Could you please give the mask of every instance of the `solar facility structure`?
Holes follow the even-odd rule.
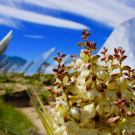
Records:
[[[114,30],[107,40],[104,44],[102,48],[101,48],[98,53],[100,56],[100,52],[103,51],[103,47],[108,48],[108,49],[107,53],[110,54],[114,54],[114,48],[122,47],[122,48],[127,51],[125,51],[125,55],[129,56],[128,57],[128,58],[124,60],[122,64],[125,65],[127,65],[131,67],[131,68],[135,68],[135,59],[134,61],[135,55],[135,18],[133,18],[131,19],[126,21],[122,23],[114,29]]]
[[[12,30],[1,40],[0,45],[0,58],[4,52],[5,52],[10,41],[12,36]]]
[[[26,62],[24,66],[22,66],[22,68],[17,72],[19,73],[23,73],[27,71],[30,66],[34,63],[34,60],[29,60],[31,61]]]
[[[46,62],[46,61],[52,54],[55,50],[55,48],[53,48],[47,52],[43,53],[34,63],[34,64],[31,65],[25,73],[25,76],[28,76],[33,75],[37,73],[38,73],[38,71],[42,65],[42,64]]]

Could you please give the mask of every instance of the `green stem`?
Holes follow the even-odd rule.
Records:
[[[121,63],[120,66],[120,78],[122,76],[122,72]]]
[[[92,59],[90,54],[90,61],[92,69],[92,71],[93,77],[95,75],[93,67],[93,64]],[[96,80],[95,79],[94,84],[96,88],[97,84]],[[91,52],[91,54],[92,54],[92,53]]]

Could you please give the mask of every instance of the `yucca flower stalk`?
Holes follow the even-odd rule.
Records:
[[[105,63],[102,65],[99,64],[100,55],[92,55],[93,51],[97,51],[96,44],[87,40],[91,33],[88,33],[88,30],[82,31],[84,42],[77,43],[77,45],[84,48],[81,50],[80,55],[81,58],[76,59],[77,55],[71,56],[74,65],[70,65],[66,67],[62,62],[63,58],[67,55],[58,53],[58,57],[54,57],[54,60],[58,62],[58,66],[57,69],[53,69],[57,81],[53,83],[54,89],[48,90],[52,93],[48,98],[54,98],[56,102],[51,105],[50,114],[54,117],[53,124],[53,131],[55,135],[135,135],[135,124],[134,126],[135,118],[135,98],[134,94],[135,86],[135,74],[134,70],[127,65],[122,65],[122,63],[128,56],[124,55],[125,51],[120,46],[118,49],[114,48],[114,54],[107,55],[107,48],[104,47],[101,53],[104,56],[100,59]],[[73,75],[69,74],[69,69],[74,68],[75,74]],[[118,72],[113,72],[116,70]]]

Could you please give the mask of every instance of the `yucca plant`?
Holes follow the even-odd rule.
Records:
[[[31,97],[32,102],[40,117],[48,134],[51,135],[53,134],[58,135],[135,135],[135,124],[134,126],[135,118],[135,98],[134,94],[135,86],[135,71],[127,65],[122,65],[122,63],[128,56],[124,55],[125,51],[120,46],[118,49],[114,48],[114,53],[112,56],[111,54],[107,55],[107,48],[104,47],[102,52],[103,56],[100,60],[105,63],[102,65],[98,63],[100,56],[98,55],[92,55],[93,51],[97,51],[96,43],[88,41],[87,38],[92,34],[87,32],[89,31],[87,30],[82,31],[84,42],[77,43],[77,45],[85,48],[81,50],[80,55],[81,58],[76,59],[77,55],[71,56],[74,65],[70,65],[66,67],[63,63],[61,65],[63,58],[67,55],[58,53],[58,57],[54,57],[54,60],[58,62],[58,66],[57,69],[53,69],[56,80],[53,84],[54,88],[49,90],[52,94],[48,98],[54,98],[56,102],[51,105],[50,114],[54,117],[53,122],[44,107],[38,95],[36,95],[45,114],[46,118],[44,118],[41,112],[38,108],[34,102]],[[68,71],[74,67],[75,74],[71,76]],[[113,71],[117,69],[118,73]]]

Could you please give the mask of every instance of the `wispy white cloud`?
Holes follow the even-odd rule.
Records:
[[[32,38],[45,38],[45,36],[39,35],[24,35],[25,37]]]
[[[72,13],[77,14],[84,17],[95,20],[95,21],[100,22],[111,27],[115,27],[122,22],[133,17],[135,17],[135,8],[133,8],[132,3],[134,3],[130,0],[18,0],[13,0],[11,1],[18,2],[23,2],[35,5],[42,7],[46,7],[48,8],[55,9]],[[129,3],[130,1],[130,5]],[[134,4],[135,6],[135,3]]]
[[[84,29],[88,28],[88,27],[82,24],[75,22],[67,20],[54,17],[46,15],[40,14],[34,12],[21,9],[18,9],[14,7],[11,7],[3,5],[0,4],[0,15],[4,16],[11,19],[12,18],[19,20],[35,23],[44,25],[48,25],[57,27],[66,28],[80,30],[80,29]],[[3,18],[0,18],[2,23]],[[6,24],[6,22],[3,22],[3,24]],[[12,24],[14,22],[10,23],[8,24]],[[14,23],[15,25],[16,20]]]
[[[10,27],[17,28],[17,29],[21,27],[22,29],[24,27],[22,23],[18,20],[14,20],[14,19],[8,17],[0,16],[0,25],[4,25]]]

